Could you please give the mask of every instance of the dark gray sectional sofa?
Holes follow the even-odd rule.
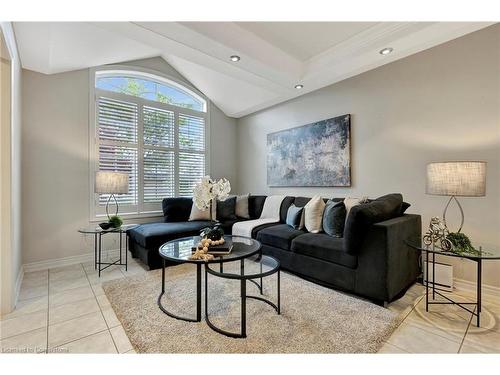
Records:
[[[386,303],[395,299],[414,283],[420,273],[418,253],[407,246],[403,241],[408,238],[421,235],[421,216],[402,213],[383,221],[378,221],[371,218],[369,208],[358,208],[352,218],[363,224],[354,226],[347,223],[343,238],[336,238],[323,233],[313,234],[303,230],[297,230],[285,224],[287,212],[290,205],[304,206],[310,198],[300,197],[286,197],[282,203],[280,213],[280,223],[263,225],[254,229],[251,236],[262,243],[263,253],[273,256],[280,260],[283,269],[319,284],[360,295],[378,303]],[[192,198],[168,198],[163,201],[164,222],[158,223],[144,224],[130,231],[129,248],[133,257],[138,257],[152,269],[159,268],[162,262],[157,250],[164,242],[177,238],[199,234],[199,230],[209,225],[207,221],[187,221],[191,210]],[[249,208],[251,219],[260,217],[266,196],[249,196]],[[222,223],[226,234],[230,234],[233,223],[245,218]]]

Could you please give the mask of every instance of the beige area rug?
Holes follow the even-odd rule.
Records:
[[[272,307],[260,301],[249,299],[247,303],[247,339],[237,339],[226,337],[211,330],[203,320],[198,323],[183,322],[165,315],[156,304],[161,290],[161,269],[137,277],[111,281],[103,284],[104,290],[136,351],[140,353],[375,353],[400,323],[397,313],[355,297],[317,285],[286,273],[281,272],[281,302],[282,314],[278,315]],[[222,279],[209,275],[209,309],[211,321],[224,329],[237,332],[240,326],[239,320],[240,314],[239,281]],[[162,298],[164,303],[173,312],[183,316],[195,317],[195,266],[186,264],[167,268],[166,281],[167,294]],[[264,295],[272,301],[276,299],[276,274],[264,278]],[[258,290],[252,283],[247,282],[247,294],[258,295]]]

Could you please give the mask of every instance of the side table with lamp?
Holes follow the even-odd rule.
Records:
[[[109,221],[101,223],[97,226],[90,226],[85,228],[81,228],[77,231],[84,234],[94,234],[94,268],[98,270],[99,278],[103,270],[113,265],[124,265],[127,271],[128,265],[128,230],[132,229],[138,226],[137,224],[122,225],[122,221],[118,214],[119,207],[115,194],[127,194],[129,191],[129,177],[127,173],[107,171],[97,171],[95,177],[95,185],[94,192],[97,194],[109,194],[106,204],[106,214]],[[119,235],[119,259],[113,262],[104,262],[101,260],[102,252],[102,236],[111,233],[115,233]],[[115,214],[110,216],[109,209],[109,205],[112,198],[114,200],[115,208]],[[125,236],[125,263],[122,259],[122,240],[124,234]]]
[[[450,196],[444,210],[442,220],[437,217],[432,218],[429,229],[422,238],[410,238],[405,242],[411,247],[424,253],[425,257],[424,278],[424,284],[426,288],[426,312],[431,304],[449,304],[456,305],[469,312],[477,318],[476,325],[480,325],[482,277],[482,260],[500,260],[500,251],[493,249],[484,252],[481,247],[477,250],[472,246],[467,236],[461,233],[464,222],[464,212],[457,198],[458,196],[467,197],[481,197],[486,195],[486,162],[478,161],[453,161],[447,162],[430,163],[427,167],[427,181],[426,194]],[[441,256],[456,257],[474,261],[477,265],[477,291],[475,302],[457,302],[436,290],[436,254]],[[457,232],[450,232],[446,219],[447,210],[452,200],[458,205],[461,215],[461,222]],[[436,295],[441,297],[445,300],[436,301]],[[432,266],[432,273],[428,268]],[[431,291],[432,300],[429,295]]]

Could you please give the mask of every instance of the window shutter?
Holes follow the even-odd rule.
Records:
[[[136,148],[104,144],[99,145],[99,170],[104,171],[124,172],[129,174],[129,193],[116,195],[115,196],[119,204],[132,205],[137,205],[137,150]],[[105,205],[110,194],[100,194],[99,199],[99,205]]]
[[[98,101],[98,115],[99,135],[100,141],[108,141],[137,142],[137,123],[138,119],[137,112],[137,105],[135,104],[102,97],[100,97]]]
[[[179,152],[179,196],[192,196],[194,187],[197,182],[204,176],[205,172],[205,154],[183,152]]]
[[[144,149],[144,203],[148,203],[161,202],[163,198],[175,196],[174,163],[174,152],[157,149]]]
[[[192,196],[193,187],[205,174],[206,153],[205,128],[208,120],[207,103],[189,90],[185,92],[175,85],[170,86],[159,79],[158,81],[132,72],[122,75],[111,73],[96,73],[96,124],[95,133],[98,170],[124,172],[129,175],[129,193],[116,195],[122,214],[148,214],[161,212],[161,202],[165,197],[184,196]],[[103,214],[103,207],[107,202],[110,194],[100,194],[96,202],[95,212],[97,217]]]
[[[205,147],[205,122],[203,118],[181,114],[179,116],[179,149],[184,150],[188,149],[191,150],[204,151]]]
[[[143,110],[144,122],[144,144],[146,145],[161,146],[169,148],[174,148],[174,112],[153,108],[144,106]]]
[[[104,97],[98,98],[98,111],[99,159],[99,170],[108,171],[125,172],[129,174],[129,193],[125,194],[115,195],[119,204],[132,205],[136,205],[138,200],[137,167],[137,148],[134,147],[137,142],[138,109],[136,104]],[[101,194],[99,197],[99,205],[105,205],[109,197],[109,194]]]
[[[205,120],[202,118],[183,114],[179,114],[179,121],[179,196],[192,196],[194,186],[205,174],[205,156],[203,152],[205,151]]]

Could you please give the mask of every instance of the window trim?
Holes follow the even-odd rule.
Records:
[[[205,95],[191,85],[179,79],[158,71],[141,67],[130,65],[110,65],[89,69],[89,164],[89,222],[99,222],[106,218],[105,214],[101,213],[96,209],[94,187],[95,173],[98,168],[98,160],[97,119],[96,100],[100,92],[103,93],[108,97],[121,100],[130,100],[131,96],[125,94],[109,91],[99,89],[95,87],[95,80],[99,72],[109,72],[112,74],[115,72],[120,72],[139,75],[151,80],[173,86],[206,102],[206,111],[204,112],[160,102],[153,101],[138,97],[133,97],[135,101],[142,105],[153,106],[175,112],[176,124],[179,113],[205,118],[205,174],[210,175],[210,157],[211,153],[210,134],[211,102]],[[135,212],[120,212],[120,216],[125,219],[136,219],[158,217],[164,216],[161,210],[157,210],[140,212],[140,207],[145,205],[139,201]],[[142,183],[142,171],[138,176],[139,185],[138,192],[143,190]],[[138,154],[138,163],[141,163],[142,157]],[[175,148],[179,146],[176,143]]]

